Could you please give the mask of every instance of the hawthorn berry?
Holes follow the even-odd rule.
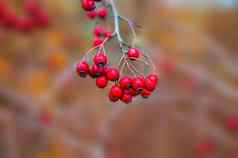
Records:
[[[142,92],[145,86],[145,79],[142,77],[137,77],[133,79],[132,82],[132,87],[135,91],[139,92]]]
[[[153,81],[148,78],[146,78],[145,81],[145,89],[152,92],[153,91],[156,89],[157,83]]]
[[[94,62],[97,66],[102,67],[106,65],[108,60],[107,56],[102,52],[100,52],[96,54],[93,59]]]
[[[110,31],[106,31],[104,34],[105,37],[107,38],[111,38],[112,36],[112,32]]]
[[[104,76],[100,76],[102,77],[98,77],[96,80],[96,84],[98,88],[102,88],[102,89],[106,87],[108,82],[107,78]]]
[[[132,96],[129,94],[123,94],[121,98],[120,99],[121,101],[127,104],[131,103],[132,101]]]
[[[93,64],[89,72],[90,76],[93,78],[101,76],[104,74],[104,68],[102,67],[100,67],[95,64]]]
[[[6,12],[5,13],[2,20],[3,25],[7,28],[14,28],[17,24],[17,17],[16,13],[11,10],[9,10]]]
[[[111,87],[110,94],[108,95],[112,95],[112,97],[116,98],[120,98],[121,97],[123,93],[120,87],[116,85],[115,85]]]
[[[17,19],[16,29],[21,32],[25,33],[26,32],[30,32],[33,28],[34,25],[33,24],[32,20],[30,18],[26,17],[21,17]]]
[[[24,6],[23,7],[26,13],[31,14],[29,15],[34,15],[39,12],[40,8],[38,2],[37,4],[36,0],[25,0],[24,2]]]
[[[128,58],[134,59],[135,58],[139,58],[140,56],[140,51],[136,48],[129,48],[127,54]]]
[[[116,102],[119,101],[120,98],[119,97],[115,97],[111,94],[113,93],[109,93],[108,98],[109,96],[109,100],[112,102]]]
[[[151,92],[145,89],[141,92],[141,96],[146,99],[147,98],[151,95]]]
[[[79,76],[85,78],[89,72],[89,64],[85,61],[81,61],[78,65],[77,63],[76,69]]]
[[[114,68],[109,68],[106,72],[106,76],[108,80],[112,81],[116,81],[120,78],[120,74],[118,70]]]
[[[97,12],[95,11],[88,11],[86,14],[88,18],[93,19],[97,16]]]
[[[99,17],[103,19],[107,16],[108,12],[107,8],[103,7],[101,9],[100,7],[97,11],[98,18]]]
[[[94,10],[96,6],[95,5],[95,1],[93,0],[81,0],[81,7],[86,11],[90,11]]]
[[[101,37],[104,33],[104,28],[98,25],[96,25],[93,30],[94,35],[99,37],[100,35]]]
[[[98,37],[95,37],[93,41],[93,46],[100,46],[98,45],[102,44],[103,41]]]
[[[157,85],[158,80],[158,76],[157,75],[153,73],[153,74],[148,75],[147,78],[153,82],[155,82]]]
[[[124,89],[128,89],[132,87],[132,79],[130,77],[126,76],[124,76],[124,77],[120,79],[119,83],[121,88]]]

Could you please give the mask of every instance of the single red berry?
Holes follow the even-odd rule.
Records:
[[[156,89],[157,85],[158,84],[154,82],[147,78],[145,80],[145,89],[152,92],[153,91]]]
[[[147,76],[147,78],[153,82],[155,82],[157,85],[158,79],[158,75],[157,75],[153,73]]]
[[[94,35],[96,36],[100,36],[104,35],[104,31],[105,32],[103,27],[99,26],[101,25],[96,25],[93,30]]]
[[[95,11],[88,11],[86,14],[88,18],[93,19],[97,16],[97,12]]]
[[[94,63],[98,66],[101,67],[105,66],[107,63],[108,59],[105,53],[101,52],[100,52],[96,54],[93,59]]]
[[[151,95],[151,92],[145,89],[144,89],[141,94],[142,97],[146,99],[147,98]]]
[[[12,28],[16,27],[17,23],[17,17],[16,13],[11,10],[8,10],[4,15],[2,21],[5,27],[8,28]]]
[[[122,102],[126,103],[127,104],[131,103],[132,101],[132,96],[129,94],[123,94],[121,98],[120,98]]]
[[[1,2],[0,3],[0,19],[4,18],[2,17],[5,16],[5,13],[8,12],[8,8],[6,4],[7,3]]]
[[[93,41],[93,46],[100,46],[98,45],[102,44],[103,41],[99,38],[97,37],[95,37]]]
[[[19,17],[17,20],[16,29],[21,32],[23,32],[23,33],[32,31],[34,25],[33,24],[32,20],[30,18],[26,17]]]
[[[106,73],[106,76],[108,80],[112,81],[116,81],[120,78],[120,74],[118,70],[114,68],[110,68]]]
[[[107,16],[108,12],[107,8],[103,7],[101,9],[100,7],[97,11],[97,13],[100,18],[105,18]]]
[[[142,77],[137,77],[133,79],[132,82],[132,88],[138,92],[142,92],[145,86],[145,79]]]
[[[95,5],[95,1],[93,0],[81,0],[81,7],[86,11],[90,11],[94,10],[96,6]]]
[[[85,78],[89,72],[89,64],[85,61],[81,61],[78,65],[77,63],[76,69],[79,76]]]
[[[110,31],[106,31],[104,34],[105,37],[107,38],[111,38],[112,36],[112,32]]]
[[[110,92],[108,96],[110,101],[113,102],[117,102],[119,99],[119,97],[114,97],[111,92]]]
[[[92,78],[98,77],[103,75],[104,73],[104,68],[102,67],[100,67],[95,64],[93,64],[90,70],[90,72],[89,72]]]
[[[225,121],[225,127],[229,130],[235,132],[237,132],[238,130],[238,115],[231,115],[227,117]]]
[[[93,0],[96,2],[101,2],[103,0]]]
[[[100,76],[102,77],[98,77],[96,80],[96,84],[98,88],[102,88],[102,89],[106,87],[108,82],[108,81],[105,76]]]
[[[128,52],[127,53],[128,58],[135,59],[135,58],[139,58],[140,56],[140,51],[136,48],[129,48]]]
[[[116,85],[114,85],[114,87],[113,85],[110,91],[110,92],[112,96],[112,97],[116,98],[120,98],[121,97],[123,93],[120,87]]]
[[[128,89],[132,87],[132,79],[130,77],[124,76],[126,77],[121,78],[119,82],[121,88],[124,89]]]

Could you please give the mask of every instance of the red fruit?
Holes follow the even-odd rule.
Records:
[[[120,74],[118,70],[114,68],[110,68],[106,73],[106,76],[108,80],[112,81],[116,81],[120,78]]]
[[[38,2],[37,4],[36,0],[25,0],[24,3],[24,7],[23,7],[25,11],[29,14],[34,15],[38,12],[39,12],[40,8]]]
[[[142,77],[137,77],[133,79],[132,82],[132,87],[135,91],[139,92],[142,92],[145,86],[145,79]]]
[[[9,10],[6,12],[5,13],[2,20],[3,23],[6,28],[12,28],[16,26],[17,24],[17,16],[15,12]]]
[[[102,67],[100,67],[95,64],[94,63],[90,70],[90,74],[92,78],[98,77],[103,75],[104,73],[104,68]]]
[[[140,53],[138,49],[136,48],[129,48],[128,52],[127,53],[128,58],[134,59],[135,58],[139,58],[140,57]]]
[[[93,41],[93,46],[100,46],[98,45],[102,44],[103,41],[99,38],[97,37],[95,37]]]
[[[142,97],[144,98],[148,98],[151,94],[151,92],[145,89],[144,89],[141,94]]]
[[[94,19],[97,15],[98,14],[94,11],[89,11],[86,13],[87,17],[89,17],[90,19]]]
[[[94,10],[96,6],[95,7],[95,3],[94,0],[81,0],[81,7],[86,11],[90,11]]]
[[[100,18],[105,18],[107,16],[108,12],[107,8],[103,7],[101,9],[100,7],[97,11],[97,13]]]
[[[2,2],[0,2],[0,18],[4,18],[3,17],[8,10],[6,3]]]
[[[195,148],[196,152],[199,156],[203,156],[213,152],[215,149],[215,143],[211,140],[204,140],[204,141],[197,144]]]
[[[132,96],[133,96],[133,97],[138,95],[138,91],[137,93],[134,89],[130,88],[131,89],[126,89],[122,92],[125,94],[128,94]]]
[[[102,52],[100,52],[96,54],[93,59],[94,62],[97,66],[102,67],[106,65],[108,60],[107,56]]]
[[[110,95],[114,98],[120,98],[121,97],[123,93],[120,87],[116,85],[112,86],[112,87],[110,91]]]
[[[102,36],[104,33],[104,28],[98,25],[96,25],[93,30],[94,35],[97,36]]]
[[[122,94],[124,95],[120,98],[122,102],[126,103],[127,104],[128,104],[132,102],[132,96],[129,94]]]
[[[155,82],[157,85],[158,80],[158,76],[155,74],[151,74],[146,77],[153,82]]]
[[[36,13],[33,19],[34,22],[37,26],[42,27],[47,27],[49,24],[49,17],[47,13],[41,10],[37,12],[37,15]]]
[[[107,38],[111,38],[112,36],[112,32],[108,31],[104,33],[104,36]]]
[[[105,88],[107,85],[108,81],[105,76],[101,76],[102,77],[98,77],[96,80],[96,84],[98,88]]]
[[[225,127],[229,130],[235,132],[237,132],[238,130],[238,115],[231,115],[227,117],[225,121]]]
[[[126,77],[121,78],[119,82],[121,88],[124,89],[128,89],[132,87],[132,81],[130,77],[124,76]]]
[[[25,33],[26,32],[30,32],[33,28],[33,23],[31,19],[26,17],[21,17],[17,20],[16,29],[19,31]]]
[[[76,69],[79,76],[85,78],[89,72],[89,66],[87,62],[85,61],[81,61],[78,65],[77,63]]]
[[[158,84],[154,82],[147,78],[145,80],[145,89],[152,92],[153,91],[156,89],[157,85]]]
[[[119,97],[115,97],[111,94],[113,93],[109,93],[108,97],[109,95],[109,100],[112,102],[117,102],[119,99]]]

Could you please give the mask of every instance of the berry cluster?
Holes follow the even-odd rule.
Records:
[[[113,83],[109,91],[108,97],[111,102],[116,102],[120,100],[127,104],[132,102],[133,98],[140,95],[144,98],[148,98],[152,93],[156,89],[158,81],[158,77],[155,73],[155,68],[153,63],[150,59],[148,55],[144,53],[139,49],[134,46],[131,46],[122,41],[118,28],[119,30],[118,23],[114,25],[117,27],[113,33],[104,29],[104,27],[97,25],[94,27],[93,32],[94,35],[93,46],[85,55],[83,59],[77,64],[76,68],[77,72],[80,77],[85,78],[89,76],[96,79],[96,86],[102,89],[106,88],[110,81]],[[116,12],[115,7],[113,0],[111,2],[100,0],[81,0],[81,5],[83,9],[87,12],[87,15],[92,13],[102,18],[105,18],[108,12],[107,7],[111,7],[114,14],[115,20],[121,19]],[[104,46],[107,41],[114,39],[112,38],[117,37],[117,42],[119,43],[122,55],[119,62],[116,67],[109,64],[110,59],[108,55]],[[142,73],[136,69],[135,63],[138,64],[142,64],[147,67],[153,68],[153,70],[148,73]],[[96,54],[92,56],[89,61],[88,55],[94,51],[96,49]],[[97,9],[96,4],[100,2],[102,6],[103,5],[102,9]],[[129,72],[130,75],[125,75],[124,72],[125,66]],[[97,16],[89,16],[93,18]],[[92,65],[89,64],[92,63]]]
[[[11,8],[10,8],[9,4],[2,2],[0,2],[0,24],[5,28],[21,32],[30,32],[34,29],[39,28],[44,28],[48,26],[49,24],[49,17],[47,13],[36,1],[37,0],[25,0],[23,5],[23,9],[24,13],[27,13],[25,15],[17,16],[17,13]]]

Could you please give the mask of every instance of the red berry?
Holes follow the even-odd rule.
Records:
[[[132,96],[133,96],[133,97],[138,95],[138,91],[137,93],[134,89],[130,88],[131,89],[126,89],[122,92],[125,94],[128,94]]]
[[[118,70],[114,68],[110,68],[106,73],[106,76],[108,80],[112,81],[116,81],[120,78],[120,74]]]
[[[95,37],[93,41],[93,46],[100,46],[98,45],[102,44],[103,41],[99,38],[97,37]]]
[[[111,90],[110,91],[110,92],[112,96],[112,97],[116,98],[120,98],[122,95],[123,94],[121,88],[119,86],[116,85],[112,86]]]
[[[89,66],[87,62],[85,61],[81,61],[78,65],[77,63],[76,69],[79,76],[85,78],[89,72]]]
[[[158,76],[155,74],[151,74],[146,77],[153,82],[155,82],[157,85],[158,80]]]
[[[90,70],[90,74],[92,78],[98,77],[103,75],[104,73],[104,68],[102,67],[100,67],[95,64],[94,63]]]
[[[96,25],[93,30],[94,35],[97,36],[102,36],[104,33],[104,28],[98,25]]]
[[[158,84],[154,82],[147,78],[145,80],[145,89],[152,92],[153,91],[156,89],[157,85]]]
[[[95,3],[94,0],[81,0],[81,7],[86,11],[90,11],[94,10],[96,6],[95,7]]]
[[[111,38],[112,36],[112,32],[108,31],[104,33],[104,36],[108,38]]]
[[[238,115],[231,115],[227,117],[225,121],[225,126],[228,130],[232,131],[236,131],[237,133],[238,129]]]
[[[106,65],[108,60],[107,56],[102,52],[100,52],[96,54],[93,59],[94,62],[97,66],[102,67]]]
[[[7,3],[1,2],[0,3],[0,18],[4,18],[2,17],[6,15],[5,14],[8,10],[8,8],[6,4]]]
[[[33,23],[31,19],[26,17],[21,17],[17,19],[16,29],[19,31],[25,33],[23,32],[28,32],[32,30],[33,28]]]
[[[132,96],[129,94],[122,94],[124,95],[120,98],[122,102],[126,103],[127,104],[128,104],[132,102]]]
[[[39,4],[35,1],[37,0],[25,0],[24,3],[24,9],[28,14],[35,15],[40,9]]]
[[[2,21],[5,27],[7,28],[11,28],[16,27],[17,23],[17,17],[16,13],[10,10],[8,10],[3,17]]]
[[[103,7],[101,9],[100,7],[97,11],[97,13],[100,18],[105,18],[107,16],[108,12],[107,8]]]
[[[117,102],[119,99],[119,97],[115,97],[111,94],[113,93],[109,93],[109,95],[108,96],[110,101],[113,102]]]
[[[43,10],[39,10],[35,15],[33,19],[36,25],[40,27],[47,27],[49,24],[49,18],[48,14],[44,11]]]
[[[132,85],[133,89],[137,91],[138,92],[142,92],[145,86],[145,79],[142,77],[137,77],[132,80]]]
[[[89,17],[90,19],[94,19],[97,15],[98,14],[94,11],[89,11],[86,13],[87,17]]]
[[[135,58],[139,58],[140,57],[140,53],[138,49],[136,48],[129,48],[128,52],[127,53],[128,58],[134,59]]]
[[[105,76],[101,76],[102,77],[98,77],[96,80],[96,84],[98,88],[105,88],[107,85],[108,81]]]
[[[144,98],[148,98],[151,94],[151,92],[145,89],[144,89],[141,94],[142,97]]]
[[[132,84],[132,81],[130,77],[124,76],[126,77],[121,78],[119,82],[121,88],[123,89],[127,89],[131,88]]]

